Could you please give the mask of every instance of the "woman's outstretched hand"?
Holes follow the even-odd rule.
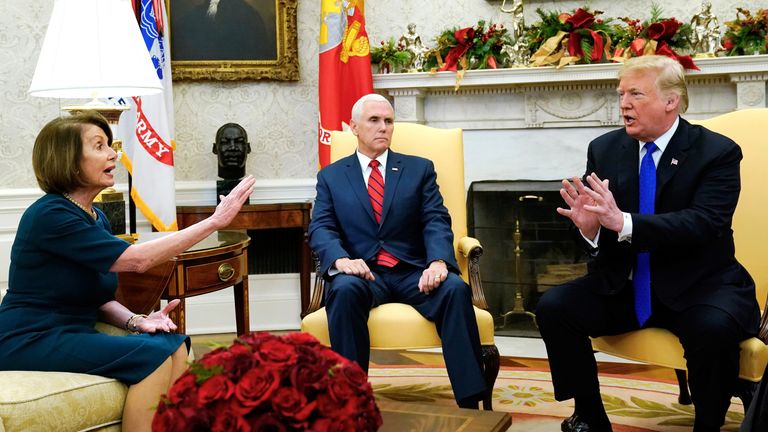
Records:
[[[220,195],[220,202],[217,206],[215,211],[211,218],[215,223],[218,230],[228,226],[240,210],[242,206],[254,190],[255,179],[252,175],[248,175],[240,181],[240,183],[226,196]]]
[[[180,304],[179,298],[171,301],[160,311],[153,312],[145,318],[137,320],[136,325],[137,330],[142,333],[153,333],[164,332],[168,333],[177,329],[176,324],[167,315]]]

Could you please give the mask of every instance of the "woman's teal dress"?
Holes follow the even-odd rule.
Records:
[[[0,305],[0,370],[24,370],[78,372],[115,378],[128,384],[137,383],[150,374],[184,343],[190,344],[187,336],[175,334],[142,334],[123,336],[109,336],[94,330],[99,306],[114,299],[118,276],[108,270],[129,245],[112,235],[105,215],[97,209],[98,219],[94,219],[59,194],[47,194],[31,205],[22,216],[11,252],[8,292]]]

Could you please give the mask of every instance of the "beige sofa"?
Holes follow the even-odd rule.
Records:
[[[87,431],[120,431],[123,408],[127,392],[128,386],[114,379],[85,374],[54,372],[0,371],[0,432]],[[100,331],[110,334],[125,334],[124,330],[101,323],[96,326]]]

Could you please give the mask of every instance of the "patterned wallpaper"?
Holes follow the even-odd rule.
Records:
[[[178,81],[174,83],[177,149],[175,156],[178,181],[213,180],[217,178],[216,159],[211,150],[217,128],[227,122],[239,122],[248,131],[252,149],[248,159],[248,170],[259,179],[313,178],[316,171],[317,69],[320,0],[299,0],[298,15],[300,71],[301,79],[297,82],[200,82]],[[0,0],[0,132],[0,188],[25,188],[37,186],[31,171],[30,153],[37,131],[49,120],[57,115],[65,101],[28,97],[27,92],[54,0]],[[366,0],[367,27],[372,43],[401,35],[410,21],[417,24],[417,31],[425,42],[430,41],[442,30],[454,26],[468,26],[481,19],[504,23],[509,21],[508,16],[499,12],[500,0]],[[609,16],[629,16],[645,18],[650,14],[648,2],[619,2],[607,0],[589,1],[593,8],[602,10]],[[754,10],[768,7],[768,0],[747,1],[713,0],[713,12],[723,21],[733,19],[736,6]],[[536,8],[566,10],[582,5],[583,1],[551,1],[525,1],[525,21],[534,22]],[[664,16],[675,16],[682,21],[689,21],[696,9],[681,1],[664,5]],[[117,182],[125,182],[122,169]]]

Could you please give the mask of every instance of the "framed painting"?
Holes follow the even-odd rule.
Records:
[[[172,74],[173,80],[218,80],[223,81],[264,79],[294,81],[299,80],[297,29],[297,0],[165,0],[170,22],[169,28]]]

